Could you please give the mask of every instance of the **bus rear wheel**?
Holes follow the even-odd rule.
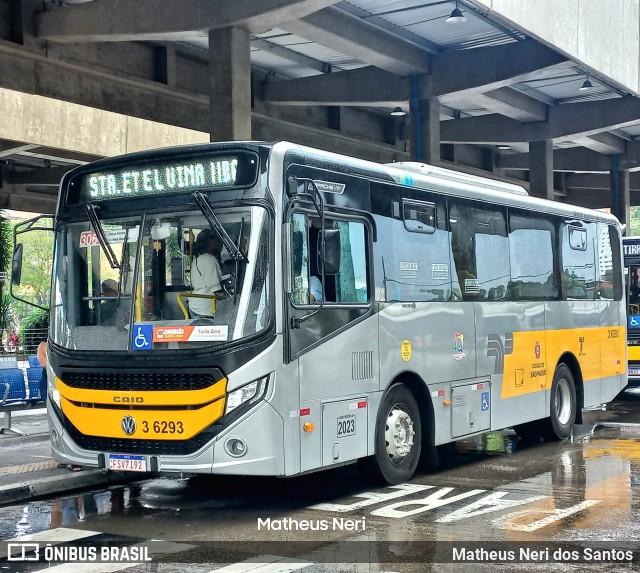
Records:
[[[391,387],[382,400],[377,417],[375,440],[375,453],[371,461],[376,474],[390,484],[398,484],[409,480],[414,474],[420,458],[422,436],[420,415],[417,403],[411,391],[403,384],[398,384]]]
[[[541,433],[544,438],[549,441],[557,441],[567,438],[573,430],[576,417],[577,406],[576,391],[574,379],[570,369],[565,363],[558,365],[555,371],[551,390],[550,403],[550,417],[542,421],[541,428]]]

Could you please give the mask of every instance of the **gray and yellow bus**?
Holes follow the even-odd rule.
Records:
[[[635,385],[640,384],[640,237],[623,237],[623,252],[624,258],[626,295],[628,314],[627,336],[628,348],[628,375],[629,383]]]
[[[514,427],[520,435],[562,439],[570,435],[584,408],[610,401],[627,383],[625,306],[620,225],[611,215],[529,197],[521,187],[417,163],[383,165],[287,143],[230,142],[157,150],[107,159],[77,168],[63,178],[55,223],[55,245],[48,355],[49,413],[54,458],[65,463],[129,471],[293,476],[360,460],[391,484],[411,479],[421,457],[431,461],[438,445],[492,430]],[[209,296],[212,314],[193,317],[188,306],[196,236],[206,228],[222,242],[220,290]],[[104,296],[103,282],[116,286],[116,296]],[[116,307],[105,322],[106,303]]]

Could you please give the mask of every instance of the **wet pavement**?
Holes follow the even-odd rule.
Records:
[[[44,543],[58,536],[72,546],[84,539],[89,547],[101,547],[108,538],[126,546],[149,546],[151,563],[115,562],[85,571],[177,572],[182,571],[252,571],[274,573],[289,571],[398,571],[636,571],[640,563],[628,561],[640,557],[640,390],[627,391],[604,410],[590,410],[570,440],[554,443],[520,441],[511,431],[490,433],[440,449],[442,464],[439,470],[418,474],[408,484],[382,487],[364,478],[355,466],[290,479],[201,477],[190,479],[150,479],[124,485],[103,486],[76,494],[48,495],[43,499],[0,508],[0,539],[33,540]],[[0,543],[0,572],[46,571],[47,564],[3,564]],[[53,566],[50,572],[75,571],[79,564]]]

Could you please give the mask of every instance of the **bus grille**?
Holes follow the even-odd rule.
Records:
[[[198,390],[210,387],[221,379],[210,373],[196,373],[154,372],[148,373],[132,371],[128,372],[92,372],[62,371],[59,378],[69,387],[91,390],[124,391],[145,391]]]
[[[97,452],[134,454],[163,455],[189,455],[197,451],[214,438],[220,430],[220,426],[213,426],[188,440],[150,440],[113,438],[85,435],[78,431],[69,421],[65,419],[65,426],[70,436],[77,445],[84,449]]]

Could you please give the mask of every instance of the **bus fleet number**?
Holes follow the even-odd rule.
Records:
[[[356,431],[356,416],[354,415],[343,416],[337,419],[337,436],[340,437],[344,436],[355,435]]]
[[[181,434],[184,432],[183,423],[180,421],[175,422],[173,421],[154,421],[152,424],[152,431],[157,434]],[[142,422],[143,428],[143,433],[150,433],[150,422],[144,421]]]
[[[608,332],[608,338],[618,338],[619,336],[619,330],[617,329],[609,329]]]

